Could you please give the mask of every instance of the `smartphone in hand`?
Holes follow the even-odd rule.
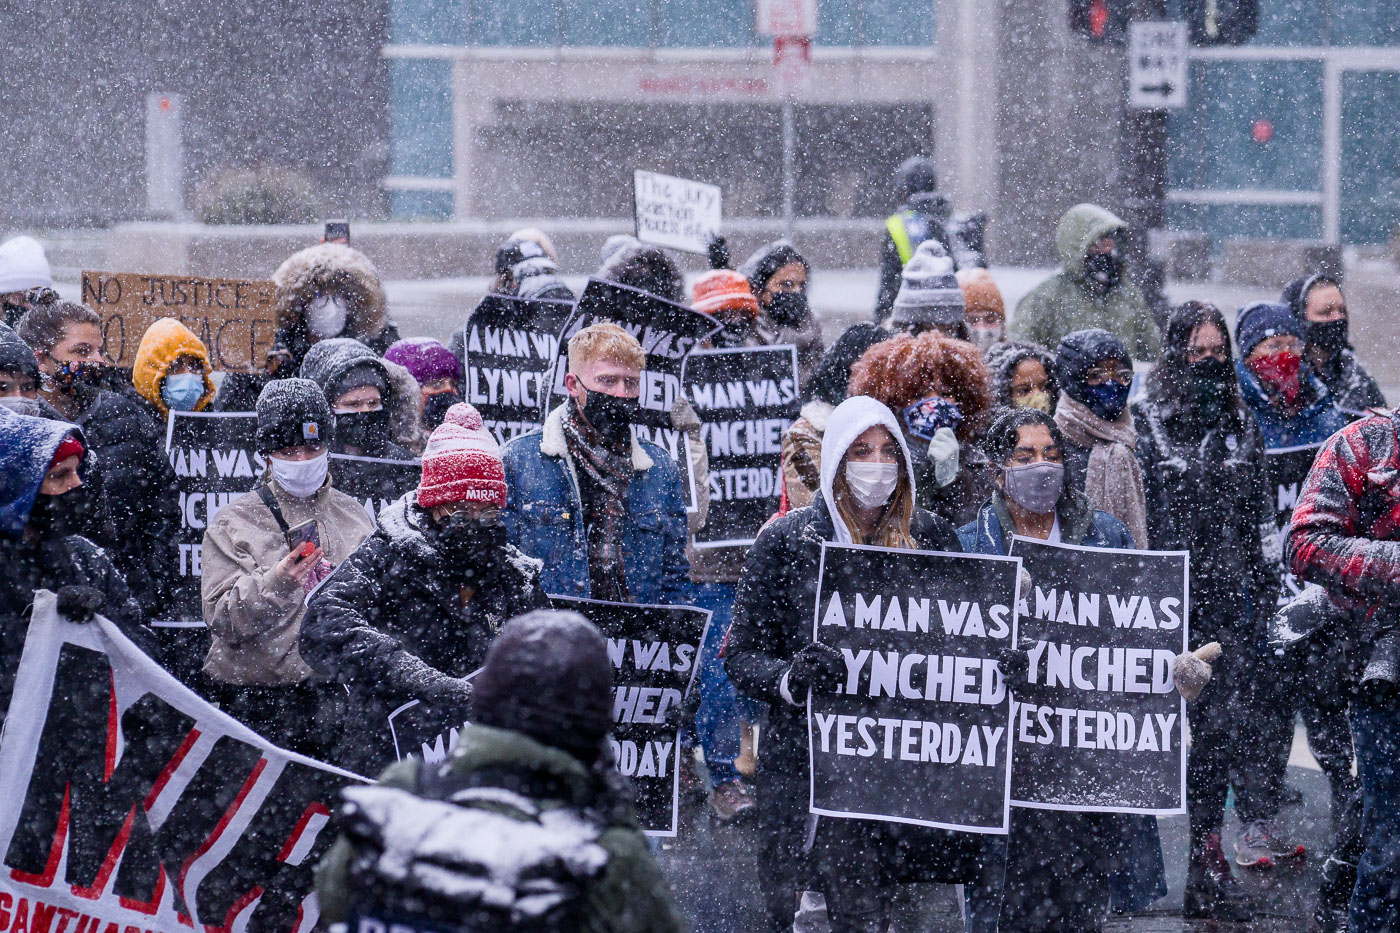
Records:
[[[311,519],[289,528],[286,533],[286,537],[289,548],[292,552],[296,552],[305,544],[311,544],[313,549],[321,546],[319,535],[319,530],[316,520]]]

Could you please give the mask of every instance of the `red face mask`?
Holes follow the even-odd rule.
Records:
[[[1286,403],[1291,404],[1295,401],[1301,390],[1300,377],[1301,355],[1284,349],[1275,353],[1251,359],[1246,364],[1261,380],[1282,396]]]

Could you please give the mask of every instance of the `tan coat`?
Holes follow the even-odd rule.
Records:
[[[799,418],[782,437],[782,459],[789,509],[797,509],[811,505],[820,486],[821,452],[822,440],[829,416],[835,407],[827,403],[814,400],[804,405]]]
[[[204,534],[202,552],[202,597],[204,618],[211,631],[212,644],[203,669],[215,681],[236,685],[293,685],[307,680],[313,673],[300,656],[297,645],[305,607],[303,586],[273,572],[275,565],[289,553],[286,540],[270,510],[255,491],[245,494],[218,511]],[[269,482],[287,523],[293,526],[315,517],[327,562],[338,566],[375,529],[362,504],[327,484],[308,500],[290,497],[268,477]]]

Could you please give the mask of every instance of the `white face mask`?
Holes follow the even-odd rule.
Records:
[[[899,476],[899,464],[892,463],[848,462],[845,468],[847,483],[853,496],[863,508],[874,508],[887,504],[897,485]]]
[[[348,311],[343,299],[337,295],[319,295],[306,306],[305,315],[306,324],[310,333],[320,339],[327,339],[341,334],[347,321]]]
[[[991,326],[973,326],[969,328],[971,341],[984,354],[993,345],[1002,339],[1004,328],[1000,324]]]
[[[269,458],[274,478],[280,487],[290,495],[297,498],[306,498],[315,494],[325,482],[328,472],[328,451],[308,460],[286,460],[273,456]]]

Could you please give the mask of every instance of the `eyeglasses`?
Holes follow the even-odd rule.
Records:
[[[1089,372],[1085,378],[1085,384],[1093,386],[1102,385],[1110,381],[1126,384],[1131,382],[1133,375],[1132,369],[1124,367],[1109,371],[1098,370]]]
[[[461,518],[485,527],[491,527],[501,524],[503,520],[503,510],[495,507],[472,513],[467,510],[468,504],[464,502],[459,502],[444,506],[447,515]]]

